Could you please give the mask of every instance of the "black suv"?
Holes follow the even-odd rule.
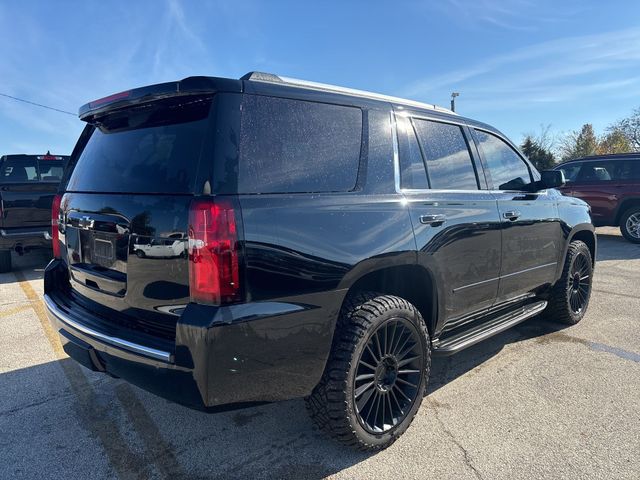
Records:
[[[82,106],[80,116],[87,124],[72,155],[65,178],[54,232],[55,258],[45,270],[45,302],[67,353],[88,368],[118,376],[176,402],[213,411],[304,396],[317,424],[343,442],[366,450],[387,447],[409,426],[424,396],[432,354],[451,354],[540,313],[570,325],[582,319],[589,301],[596,241],[587,205],[552,188],[562,185],[562,172],[539,173],[498,130],[432,105],[254,72],[238,80],[198,77],[123,92]]]
[[[51,249],[51,207],[63,173],[63,166],[69,157],[52,155],[48,152],[43,155],[27,155],[23,154],[5,155],[0,157],[0,273],[11,271],[11,252],[14,251],[21,255],[33,249],[44,248]]]

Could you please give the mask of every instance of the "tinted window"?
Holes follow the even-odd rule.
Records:
[[[93,132],[79,157],[68,184],[68,190],[75,191],[156,193],[193,193],[201,147],[208,129],[207,117],[211,103],[210,99],[200,98],[178,97],[162,102],[144,105],[100,119],[98,126]]]
[[[476,176],[468,146],[460,126],[430,121],[414,119],[414,124],[424,153],[431,189],[477,190],[478,186]]]
[[[412,189],[424,189],[428,188],[426,172],[420,148],[415,135],[414,129],[410,120],[402,117],[398,117],[397,122],[399,142],[399,158],[401,174],[401,188]]]
[[[605,160],[601,161],[588,161],[580,163],[580,168],[576,175],[575,181],[589,183],[594,182],[635,180],[640,179],[640,162],[631,160]]]
[[[493,184],[493,188],[501,190],[519,190],[531,183],[531,176],[528,168],[523,159],[505,142],[496,136],[488,133],[476,130],[479,147],[485,159]]]
[[[2,162],[0,172],[0,182],[5,183],[37,182],[38,180],[37,164],[36,159],[20,158],[15,159],[7,158]]]
[[[39,161],[39,170],[41,181],[46,182],[58,182],[61,180],[63,172],[63,167],[62,163],[58,162],[44,161]]]
[[[36,156],[9,157],[0,164],[0,183],[7,183],[35,182],[42,181],[46,182],[50,181],[55,182],[59,182],[61,178],[63,169],[61,161],[38,161]]]
[[[564,172],[565,180],[568,182],[574,182],[576,179],[582,165],[582,163],[574,163],[563,166],[559,169]]]
[[[359,163],[362,129],[362,111],[357,108],[278,98],[251,95],[246,97],[243,105],[238,186],[239,193],[316,192],[349,191],[355,187]]]

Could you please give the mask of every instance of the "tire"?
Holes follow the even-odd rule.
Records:
[[[0,250],[0,273],[5,273],[10,272],[12,268],[11,259],[11,251],[9,250]]]
[[[635,206],[625,211],[620,220],[620,229],[623,236],[629,241],[633,243],[640,243],[640,206]]]
[[[545,313],[545,317],[549,320],[570,325],[575,325],[583,318],[587,310],[590,298],[593,274],[593,263],[590,250],[584,242],[577,240],[570,242],[565,260],[562,275],[552,289]]]
[[[135,251],[135,255],[136,254],[138,258],[145,258],[146,255],[145,254],[143,251],[138,249],[138,250]]]
[[[389,446],[408,428],[421,404],[427,386],[430,363],[430,341],[424,320],[418,310],[409,302],[399,297],[387,295],[360,294],[345,302],[339,317],[331,353],[321,380],[305,402],[311,417],[317,426],[344,444],[365,451],[380,450]]]

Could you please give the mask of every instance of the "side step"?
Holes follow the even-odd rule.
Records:
[[[528,304],[517,309],[492,319],[470,330],[464,331],[441,340],[437,339],[433,341],[432,346],[434,355],[444,356],[453,354],[482,341],[542,312],[548,304],[543,300]]]

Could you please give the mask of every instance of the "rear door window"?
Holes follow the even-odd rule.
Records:
[[[411,120],[409,118],[397,117],[397,125],[399,145],[399,153],[401,188],[406,189],[428,189],[427,177],[424,162]]]
[[[568,164],[559,168],[564,174],[566,182],[575,182],[578,174],[583,164],[579,162]]]
[[[495,135],[479,130],[475,130],[479,148],[487,165],[488,170],[493,183],[493,188],[500,190],[520,190],[532,183],[531,173],[525,162],[511,146]]]
[[[419,119],[413,119],[418,137],[425,159],[431,189],[471,190],[478,190],[478,183],[470,152],[461,127],[457,125]]]
[[[201,150],[209,129],[208,115],[211,105],[211,98],[197,97],[175,97],[164,101],[137,106],[100,119],[78,159],[69,180],[67,190],[88,192],[141,193],[193,193]]]
[[[255,95],[246,95],[243,104],[240,149],[240,161],[238,171],[238,193],[343,192],[353,190],[356,184],[360,156],[362,132],[362,112],[359,108]]]

